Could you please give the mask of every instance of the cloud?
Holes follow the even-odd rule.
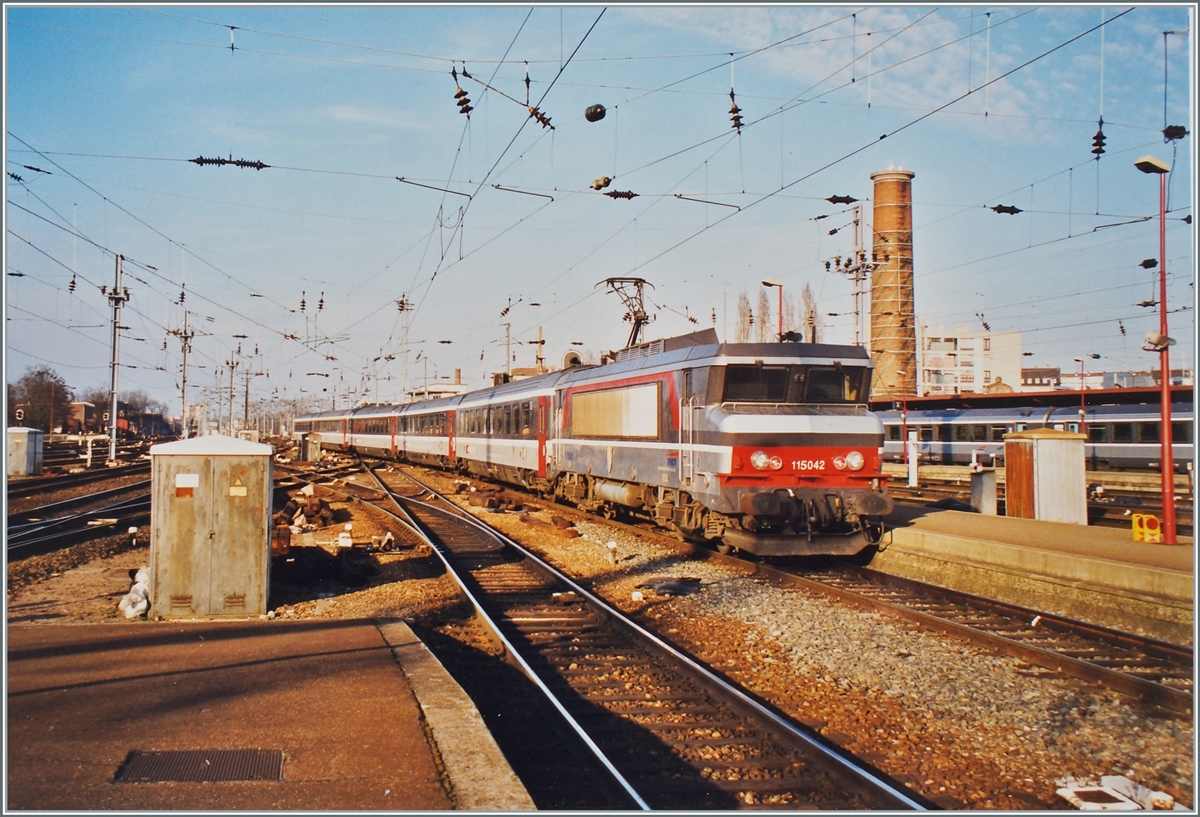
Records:
[[[393,109],[347,105],[335,105],[322,108],[323,115],[336,122],[392,128],[413,129],[422,127],[418,118],[408,115],[402,111]]]

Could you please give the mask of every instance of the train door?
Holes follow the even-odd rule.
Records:
[[[456,438],[455,434],[456,428],[456,412],[453,410],[449,410],[446,415],[446,431],[448,442],[448,458],[452,463],[456,457],[455,449],[456,443]]]
[[[549,399],[545,396],[539,396],[537,400],[537,410],[535,423],[537,438],[537,476],[545,479],[547,462],[546,455],[546,445],[549,426]]]
[[[344,450],[348,451],[350,447],[351,431],[351,419],[348,417],[343,419],[342,423],[343,437],[342,446]]]
[[[399,419],[398,415],[394,414],[388,416],[387,420],[389,433],[389,450],[390,454],[393,459],[397,459],[397,434]]]

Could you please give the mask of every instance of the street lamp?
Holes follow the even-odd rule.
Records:
[[[1078,357],[1073,360],[1080,364],[1080,383],[1081,401],[1079,414],[1080,433],[1087,434],[1085,414],[1085,399],[1086,381],[1085,358]],[[1092,353],[1088,356],[1093,359],[1100,359],[1100,354]]]
[[[778,303],[778,341],[782,343],[783,337],[783,303],[782,298],[783,282],[772,279],[763,279],[761,283],[765,287],[778,287]]]
[[[1174,476],[1171,420],[1169,346],[1172,340],[1168,337],[1167,304],[1165,221],[1167,180],[1170,167],[1160,159],[1148,155],[1139,158],[1134,165],[1140,172],[1159,175],[1159,203],[1160,227],[1159,231],[1160,323],[1158,337],[1149,343],[1151,350],[1159,351],[1161,372],[1161,405],[1162,423],[1160,436],[1162,449],[1161,464],[1162,474],[1161,478],[1163,511],[1163,543],[1168,544],[1177,544],[1176,519],[1174,500]]]

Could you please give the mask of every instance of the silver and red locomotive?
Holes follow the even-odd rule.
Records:
[[[884,518],[893,507],[881,469],[882,423],[866,409],[873,365],[862,347],[797,343],[721,344],[713,329],[624,348],[607,366],[577,366],[460,395],[399,405],[375,405],[296,417],[295,433],[312,435],[322,447],[405,460],[511,483],[610,517],[622,512],[641,515],[689,539],[711,541],[723,553],[735,549],[761,555],[852,555],[880,541]]]

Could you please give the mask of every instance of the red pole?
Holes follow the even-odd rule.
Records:
[[[1177,544],[1176,517],[1174,499],[1174,478],[1170,394],[1170,375],[1169,352],[1165,340],[1168,335],[1165,226],[1167,173],[1160,173],[1160,245],[1159,256],[1160,278],[1160,334],[1164,337],[1164,344],[1160,352],[1161,380],[1162,429],[1161,434],[1162,458],[1163,544]]]

